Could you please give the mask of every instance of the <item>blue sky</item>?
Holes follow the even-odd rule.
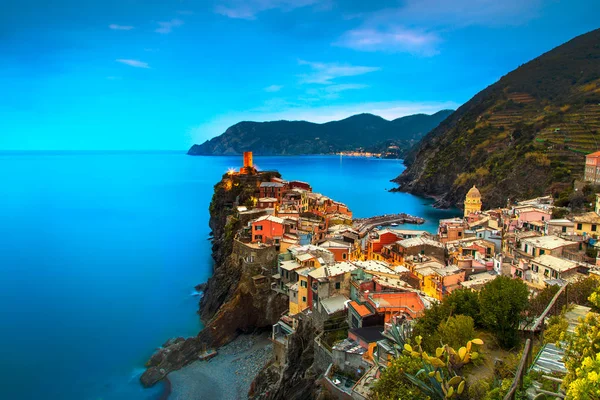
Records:
[[[599,27],[600,2],[596,0],[409,0],[405,1],[223,0],[205,1],[61,0],[3,0],[0,25],[0,150],[74,150],[185,149],[223,132],[229,126],[242,120],[300,119],[318,122],[343,118],[359,112],[371,112],[390,119],[418,112],[432,113],[444,108],[456,108],[489,84],[521,64],[582,33]]]

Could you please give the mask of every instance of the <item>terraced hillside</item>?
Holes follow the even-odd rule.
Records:
[[[459,205],[469,187],[475,184],[481,189],[485,207],[504,205],[509,197],[513,199],[544,194],[568,185],[583,175],[585,154],[600,150],[600,30],[595,30],[554,49],[511,72],[475,96],[424,138],[409,158],[410,166],[397,180],[401,190],[423,195],[437,197],[439,206]]]

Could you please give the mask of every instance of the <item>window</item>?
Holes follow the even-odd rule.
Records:
[[[255,230],[260,231],[264,230],[263,229],[263,226],[261,225],[256,225],[255,228]]]
[[[544,271],[544,275],[545,277],[549,277],[550,273],[550,270],[549,269],[545,269]]]
[[[307,281],[301,281],[301,287],[307,288],[308,284],[307,286]]]
[[[533,264],[532,266],[532,270],[537,273],[539,269],[538,265]]]
[[[583,224],[579,223],[577,225],[577,230],[582,230],[582,225]]]
[[[459,231],[458,233],[458,237],[462,237],[462,232]]]
[[[304,295],[302,298],[302,302],[306,302],[307,300],[307,299]]]
[[[343,252],[342,257],[344,260],[347,259],[347,255],[348,254],[344,253]]]
[[[541,255],[545,254],[545,250],[544,249],[540,249],[539,254],[540,255]]]
[[[595,232],[597,229],[597,225],[593,224],[592,226],[591,224],[591,231]]]
[[[545,219],[545,218],[543,215],[541,218],[541,221],[544,221]]]
[[[340,282],[336,282],[335,284],[335,288],[338,289],[342,288],[341,287],[341,283]]]
[[[566,233],[567,232],[567,228],[568,227],[564,226],[562,228],[562,233]]]

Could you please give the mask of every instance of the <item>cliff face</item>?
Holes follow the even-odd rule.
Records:
[[[247,221],[237,219],[234,214],[234,204],[242,204],[255,195],[261,181],[269,181],[272,176],[280,176],[276,173],[261,173],[254,175],[226,175],[215,187],[213,198],[210,207],[210,224],[213,234],[213,243],[214,275],[208,282],[200,304],[200,316],[206,327],[195,338],[179,338],[168,341],[151,358],[146,364],[147,368],[140,380],[144,386],[152,386],[172,371],[180,368],[198,359],[198,355],[206,348],[222,346],[242,333],[271,327],[287,308],[288,302],[286,297],[271,291],[268,279],[252,279],[267,272],[276,265],[277,253],[274,248],[252,249],[235,240],[235,234]]]
[[[252,385],[249,395],[250,399],[271,400],[279,399],[292,400],[308,400],[317,398],[318,388],[316,382],[318,375],[314,365],[314,329],[311,318],[303,318],[300,323],[295,333],[290,338],[287,355],[287,363],[281,372],[278,367],[270,365],[265,366],[255,379]]]
[[[598,133],[600,129],[600,30],[595,30],[572,40],[519,67],[473,97],[427,135],[406,157],[408,168],[395,180],[400,186],[399,190],[438,198],[438,206],[452,206],[460,203],[471,186],[476,183],[482,194],[484,207],[505,206],[507,199],[526,198],[545,194],[569,185],[584,173],[584,154],[598,150]]]
[[[397,146],[400,150],[394,150],[394,155],[401,155],[450,114],[452,110],[443,110],[432,115],[418,114],[404,117],[389,121],[371,114],[360,114],[342,120],[319,124],[301,121],[241,122],[230,127],[223,134],[200,145],[195,145],[188,151],[189,155],[236,155],[248,150],[258,155],[279,155],[322,154],[363,148],[375,152],[386,152],[389,146]]]

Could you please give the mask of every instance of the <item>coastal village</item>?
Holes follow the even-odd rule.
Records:
[[[232,204],[234,217],[243,222],[243,228],[234,235],[234,252],[257,272],[252,278],[255,287],[285,295],[289,300],[288,309],[272,327],[273,352],[270,367],[284,369],[290,344],[302,319],[310,319],[315,329],[315,356],[325,372],[320,384],[336,399],[366,399],[381,370],[395,356],[389,331],[394,326],[418,320],[426,310],[456,290],[478,291],[488,283],[502,276],[523,280],[532,294],[549,286],[561,287],[585,278],[600,277],[600,258],[592,257],[600,243],[596,239],[600,224],[600,194],[596,196],[595,210],[570,218],[553,218],[553,197],[546,196],[513,203],[503,208],[484,210],[479,190],[474,185],[466,194],[463,217],[440,220],[436,234],[419,229],[420,218],[404,215],[393,215],[354,220],[352,212],[345,204],[313,191],[309,183],[275,178],[257,184],[256,196],[244,204]],[[588,156],[585,178],[596,183],[600,172],[600,152]],[[244,165],[239,171],[229,170],[228,176],[258,174],[252,163],[252,153],[244,153]]]

